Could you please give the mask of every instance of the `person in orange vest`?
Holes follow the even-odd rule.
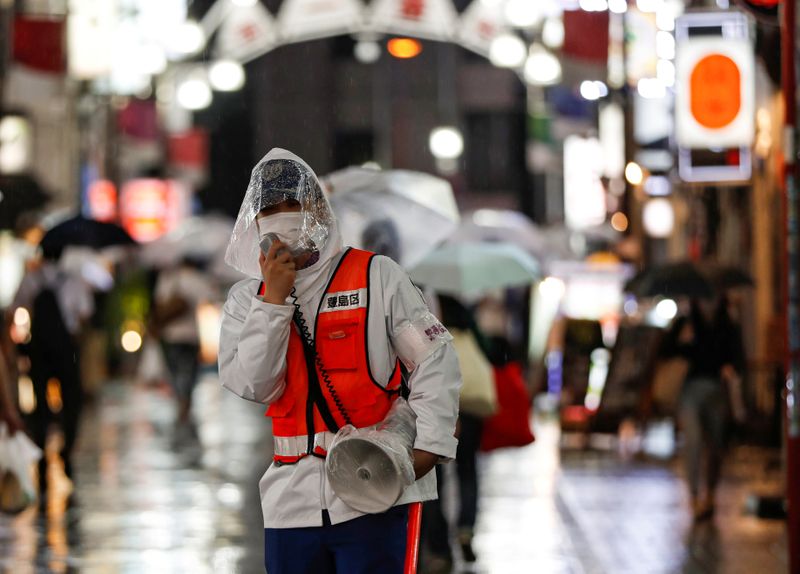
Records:
[[[273,425],[274,457],[259,483],[265,531],[265,564],[268,574],[307,573],[403,573],[409,503],[436,498],[435,464],[455,458],[457,443],[455,432],[461,376],[449,333],[428,309],[422,295],[399,266],[389,258],[343,246],[334,216],[313,171],[301,158],[284,150],[274,148],[255,166],[226,254],[227,264],[250,277],[232,287],[223,310],[219,359],[221,385],[243,398],[265,404]],[[414,482],[408,486],[393,508],[381,514],[363,514],[344,503],[332,489],[325,472],[325,456],[338,430],[349,424],[361,429],[379,423],[402,393],[416,415],[416,437],[413,447]]]

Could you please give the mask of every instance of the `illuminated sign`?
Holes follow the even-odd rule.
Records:
[[[116,2],[105,2],[94,0],[72,0],[70,7],[67,28],[68,67],[71,76],[81,79],[90,79],[109,74],[112,70],[114,51],[108,48],[114,44],[114,37],[118,22]]]
[[[87,191],[87,199],[90,218],[98,221],[109,222],[115,221],[117,216],[117,192],[114,183],[108,180],[97,180],[89,184]]]
[[[564,203],[566,223],[570,229],[582,229],[604,223],[606,216],[606,208],[605,191],[601,181],[604,168],[604,158],[602,146],[597,138],[584,138],[577,136],[568,136],[564,142]]]
[[[130,180],[121,187],[119,203],[120,224],[137,242],[148,242],[156,239],[175,228],[182,218],[188,214],[188,192],[182,184],[173,180],[148,179]]]
[[[14,175],[24,173],[29,169],[32,157],[32,133],[30,121],[25,117],[17,115],[8,115],[0,118],[0,174]]]
[[[749,180],[752,172],[752,146],[755,134],[755,68],[754,49],[749,38],[750,20],[742,12],[689,12],[677,19],[675,26],[676,51],[675,112],[676,140],[678,147],[678,169],[681,179],[690,182],[739,182]]]
[[[687,39],[679,45],[676,61],[676,137],[679,146],[687,148],[725,148],[752,145],[755,130],[754,59],[753,48],[749,41],[740,39],[712,38],[702,38],[696,39]]]

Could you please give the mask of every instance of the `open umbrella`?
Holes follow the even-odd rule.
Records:
[[[49,258],[58,259],[67,246],[80,246],[98,249],[119,245],[132,245],[137,244],[126,231],[117,225],[89,219],[82,216],[77,216],[62,222],[46,232],[40,243],[44,256]]]
[[[713,286],[707,277],[699,271],[695,264],[690,262],[681,262],[647,268],[635,276],[625,285],[625,291],[640,297],[679,297],[708,298],[713,296],[714,292]]]
[[[577,260],[577,255],[572,249],[568,230],[562,226],[541,227],[535,224],[528,216],[521,212],[507,209],[488,209],[484,208],[465,213],[456,232],[450,237],[449,242],[469,241],[494,242],[505,242],[517,245],[535,257],[546,269],[558,261]]]
[[[407,268],[411,268],[455,231],[459,217],[451,186],[446,180],[423,173],[400,170],[380,171],[361,168],[348,168],[324,177],[323,182],[331,193],[330,202],[337,219],[344,242],[352,246],[372,250],[389,256]]]
[[[756,283],[750,274],[738,268],[731,266],[712,266],[707,269],[706,274],[714,286],[720,290],[732,289],[742,287],[753,287]]]
[[[209,262],[223,257],[234,227],[234,220],[224,215],[210,214],[190,217],[182,222],[174,229],[163,236],[143,246],[141,252],[141,259],[144,264],[161,268],[175,265],[185,258],[190,258]]]
[[[445,245],[432,252],[410,271],[411,278],[417,283],[441,293],[459,296],[475,296],[490,290],[526,285],[531,283],[540,277],[539,265],[529,254],[517,246],[506,243],[487,243],[465,242]]]

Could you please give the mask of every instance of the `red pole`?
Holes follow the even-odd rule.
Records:
[[[782,4],[782,89],[785,106],[784,141],[785,168],[784,175],[784,267],[784,308],[786,352],[785,368],[786,374],[786,410],[787,524],[789,551],[789,570],[791,574],[800,574],[800,295],[797,280],[800,275],[800,235],[798,211],[798,201],[796,147],[796,116],[797,112],[795,54],[796,0],[784,0]]]
[[[422,503],[418,502],[414,502],[409,505],[409,511],[405,565],[404,574],[416,574],[419,552],[422,507]]]

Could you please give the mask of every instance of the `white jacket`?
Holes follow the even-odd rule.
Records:
[[[368,351],[371,370],[377,380],[385,384],[389,381],[398,357],[411,367],[409,404],[417,416],[417,435],[414,447],[437,454],[446,459],[455,458],[457,441],[454,437],[461,381],[457,358],[447,333],[433,340],[424,337],[424,330],[436,320],[430,314],[421,294],[401,268],[389,258],[378,256],[373,259],[370,271],[370,294]],[[294,308],[291,304],[277,305],[264,302],[257,294],[259,280],[247,279],[233,286],[224,307],[220,342],[219,365],[222,386],[247,400],[268,404],[279,398],[285,387],[286,355]],[[327,509],[333,525],[355,518],[363,514],[348,506],[334,494],[326,478],[323,459],[309,456],[292,465],[270,466],[259,483],[265,528],[281,528],[322,526],[322,509]],[[325,268],[322,279],[298,295],[298,304],[313,334],[316,309],[342,251]],[[436,474],[431,472],[408,488],[397,504],[436,499]],[[302,283],[301,270],[298,274],[298,283]]]

